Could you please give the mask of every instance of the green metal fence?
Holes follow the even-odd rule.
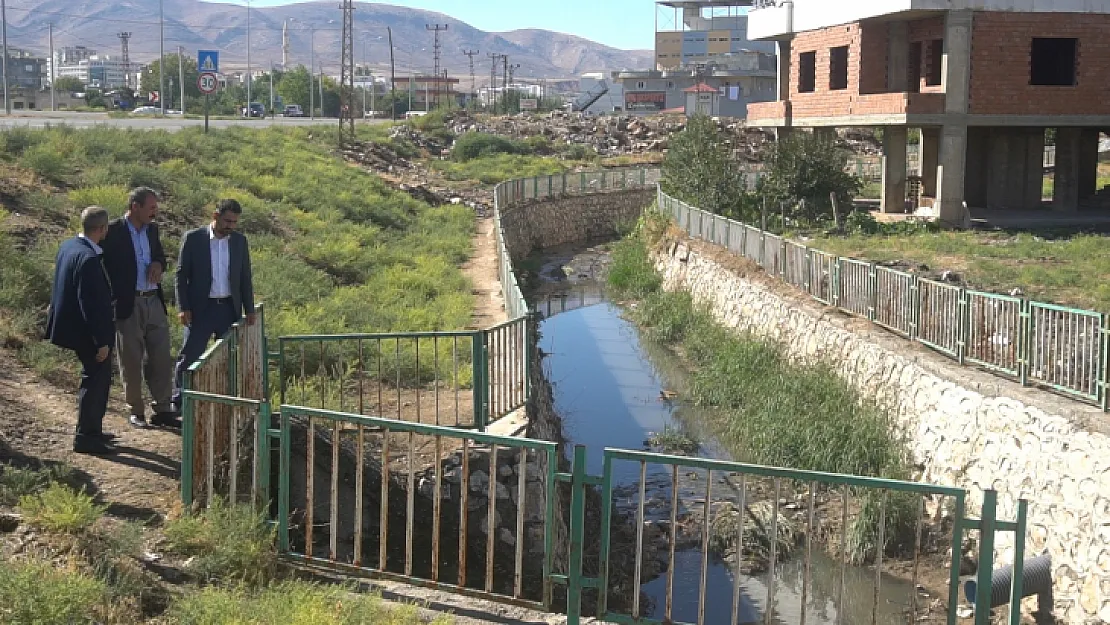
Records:
[[[551,606],[555,523],[555,472],[557,460],[555,443],[295,406],[283,405],[280,410],[280,465],[276,520],[280,551],[293,561],[329,570],[398,580],[541,609]]]
[[[913,514],[909,544],[901,546],[913,576],[905,602],[908,613],[897,618],[916,622],[928,611],[917,592],[923,553],[951,549],[944,621],[956,624],[960,593],[962,545],[967,532],[978,532],[979,540],[976,605],[989,607],[996,532],[1014,532],[1015,571],[1008,624],[1020,624],[1020,600],[1027,504],[1023,499],[1016,505],[1016,521],[1006,522],[997,519],[997,493],[985,490],[980,518],[968,516],[969,493],[963,489],[912,482],[804,471],[627,450],[605,449],[602,476],[586,474],[586,448],[575,447],[571,472],[556,477],[572,484],[568,576],[555,575],[555,583],[567,586],[569,623],[578,623],[582,615],[583,592],[598,592],[597,618],[611,623],[690,624],[751,622],[740,620],[742,595],[751,594],[746,582],[755,580],[767,595],[745,598],[759,606],[763,622],[804,623],[816,613],[826,614],[830,600],[836,603],[836,623],[887,622],[879,619],[885,560],[891,558],[895,537],[885,533],[898,526],[888,515],[907,508]],[[847,545],[850,527],[870,504],[879,506],[870,516],[877,534],[868,554],[874,577],[874,593],[867,605],[846,613],[845,581],[850,565],[842,550],[838,558],[839,580],[818,579],[811,563],[822,526],[831,521],[836,530],[830,542]],[[601,537],[596,554],[586,549],[586,493],[593,488],[601,489]],[[783,562],[801,559],[803,568],[798,601],[775,595]],[[661,573],[650,575],[646,531],[664,526],[665,555]],[[728,598],[706,593],[709,564],[728,567],[733,582]],[[780,525],[801,517],[803,528],[797,556],[782,552],[790,543],[780,538]],[[651,613],[640,597],[640,589],[650,582],[665,584],[665,598]],[[676,545],[688,555],[697,555],[698,575],[677,577]],[[951,523],[942,541],[924,544],[935,531],[939,510],[949,510]],[[613,536],[617,527],[631,523],[635,544],[618,544]],[[584,575],[583,562],[596,557],[599,571],[593,578]],[[990,624],[990,610],[977,610],[976,625]],[[617,546],[633,553],[618,563],[615,556]],[[745,533],[757,531],[771,537],[765,544]],[[720,552],[722,539],[735,549],[726,557]],[[677,607],[677,597],[686,597],[684,615]],[[730,530],[723,539],[722,526]]]
[[[658,208],[693,237],[716,243],[759,264],[769,273],[807,292],[821,302],[868,319],[906,338],[928,346],[962,364],[970,363],[1020,383],[1050,389],[1108,409],[1110,381],[1110,326],[1105,314],[971,290],[860,260],[831,255],[740,222],[729,220],[676,200],[659,189]]]

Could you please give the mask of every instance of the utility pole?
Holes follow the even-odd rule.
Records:
[[[473,103],[476,97],[476,83],[474,61],[474,57],[481,52],[478,50],[463,50],[463,54],[468,57],[471,83],[470,101]]]
[[[121,40],[121,59],[124,67],[125,75],[125,85],[129,87],[131,86],[131,76],[129,50],[129,40],[132,36],[132,32],[121,32],[116,35]]]
[[[392,121],[396,119],[396,104],[395,91],[396,83],[394,51],[391,27],[387,27],[388,38],[390,49],[390,63],[391,67],[390,82],[390,95],[391,117]]]
[[[314,45],[314,28],[310,26],[310,67],[308,71],[309,83],[310,107],[310,119],[314,121],[315,119],[315,94],[313,81],[314,81],[315,64]]]
[[[426,25],[426,30],[434,32],[434,45],[433,49],[434,61],[434,66],[432,74],[436,82],[438,83],[440,75],[441,50],[439,32],[448,30],[448,24],[441,25],[437,24],[434,25]],[[439,89],[436,90],[437,108],[439,104]],[[429,107],[426,103],[426,109]]]
[[[491,113],[493,112],[496,104],[496,97],[495,93],[496,85],[497,68],[500,60],[502,59],[504,55],[494,53],[490,53],[487,55],[491,60],[490,85],[489,87],[487,101],[487,107]]]
[[[9,94],[8,65],[7,23],[6,20],[6,0],[0,0],[0,22],[2,22],[3,58],[2,65],[3,83],[3,93],[5,104],[5,109],[6,115],[11,115],[11,106]]]
[[[165,62],[164,39],[164,0],[159,0],[159,13],[160,19],[159,23],[160,31],[160,46],[159,69],[159,97],[160,113],[164,118],[165,112],[165,75],[164,66]]]
[[[323,85],[324,73],[323,68],[323,64],[321,63],[320,71],[319,76],[317,82],[319,99],[321,110],[321,117],[324,117],[325,103]]]
[[[53,33],[53,25],[52,21],[49,25],[50,64],[50,73],[51,79],[50,83],[51,89],[51,111],[56,111],[55,84],[57,77],[56,72]]]
[[[184,62],[184,47],[179,45],[179,56],[178,60],[179,70],[180,94],[180,108],[183,118],[184,117],[186,107],[185,100]]]
[[[502,77],[502,105],[504,113],[508,115],[508,81],[509,55],[502,55],[502,68],[503,72]]]
[[[341,55],[341,67],[339,91],[340,95],[339,138],[341,146],[355,139],[354,120],[354,72],[353,13],[354,9],[353,0],[344,0],[342,7],[343,17]],[[349,136],[344,136],[345,129]]]
[[[252,101],[252,84],[253,80],[251,58],[251,9],[250,0],[246,0],[247,16],[247,40],[246,44],[247,70],[247,99],[248,117],[250,114],[250,105]]]
[[[270,62],[269,82],[270,84],[270,113],[272,118],[275,114],[275,102],[274,85],[273,81],[274,77],[274,65],[272,59]]]

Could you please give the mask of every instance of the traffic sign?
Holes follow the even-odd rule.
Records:
[[[200,92],[206,95],[214,93],[218,87],[218,80],[216,74],[211,72],[205,72],[198,75],[198,88]]]
[[[214,50],[198,50],[198,68],[200,72],[209,73],[219,73],[219,52]]]

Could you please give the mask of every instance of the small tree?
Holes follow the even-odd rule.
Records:
[[[81,93],[85,92],[85,84],[78,78],[71,76],[64,76],[58,78],[54,83],[54,87],[58,92]]]
[[[706,115],[697,115],[689,119],[686,129],[672,139],[663,163],[663,189],[669,194],[691,205],[723,215],[741,219],[750,218],[751,196],[747,193],[744,178],[737,163],[731,156],[729,147],[714,121]]]
[[[776,143],[769,153],[767,159],[769,175],[764,179],[762,189],[770,202],[787,204],[787,216],[795,220],[811,223],[832,218],[831,194],[835,194],[840,206],[849,207],[853,199],[860,191],[863,185],[858,178],[845,170],[848,154],[833,141],[810,133],[795,132]]]

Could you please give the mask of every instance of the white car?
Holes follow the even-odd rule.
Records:
[[[135,108],[131,113],[133,115],[157,115],[160,111],[159,107],[148,106],[144,106]]]

